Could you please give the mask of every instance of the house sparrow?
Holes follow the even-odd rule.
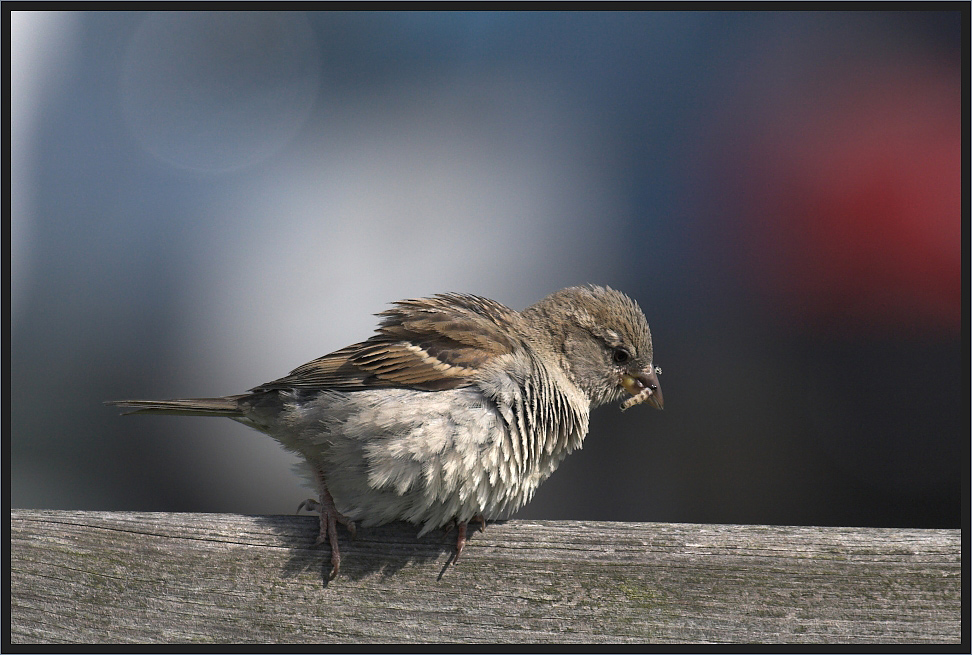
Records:
[[[624,293],[593,285],[562,289],[519,313],[484,297],[454,293],[401,301],[379,315],[382,319],[374,336],[298,367],[288,375],[235,396],[173,400],[125,400],[108,403],[134,409],[133,414],[160,413],[227,417],[264,432],[304,459],[301,465],[320,495],[300,505],[320,514],[319,543],[330,541],[333,578],[341,565],[335,524],[343,523],[354,536],[356,520],[369,527],[400,519],[422,525],[419,535],[452,524],[458,525],[457,560],[465,544],[467,523],[506,517],[530,500],[539,484],[553,472],[568,453],[583,446],[591,408],[629,396],[622,409],[644,402],[661,410],[663,406],[648,324],[639,306]]]

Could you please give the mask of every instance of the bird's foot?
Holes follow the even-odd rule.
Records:
[[[453,560],[453,564],[457,563],[460,555],[467,541],[467,537],[468,521],[458,521],[458,519],[452,519],[445,527],[447,534],[454,527],[458,527],[458,536],[455,556]],[[481,514],[474,516],[472,520],[479,521],[481,531],[485,531],[486,523],[486,518]]]
[[[337,510],[329,493],[325,490],[322,494],[320,501],[309,499],[302,501],[298,507],[298,513],[303,509],[319,514],[319,534],[315,542],[315,546],[328,542],[331,549],[331,558],[332,568],[329,578],[333,579],[339,571],[341,558],[337,537],[337,523],[344,525],[348,530],[353,540],[356,535],[356,525]]]
[[[466,543],[467,523],[465,521],[458,524],[458,536],[455,556],[453,560],[453,565],[457,564],[462,551]]]

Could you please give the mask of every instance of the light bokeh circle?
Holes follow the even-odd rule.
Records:
[[[153,156],[175,167],[197,171],[222,172],[248,167],[269,157],[291,141],[304,124],[318,95],[321,77],[321,55],[307,20],[302,13],[254,12],[161,12],[149,14],[132,35],[124,62],[119,88],[125,121],[137,142]]]

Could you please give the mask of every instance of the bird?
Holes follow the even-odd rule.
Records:
[[[379,314],[379,325],[372,336],[300,366],[284,377],[257,386],[242,394],[209,398],[107,401],[132,413],[227,417],[265,433],[299,456],[299,468],[318,494],[298,506],[320,514],[317,544],[330,544],[332,580],[339,572],[341,560],[336,525],[343,524],[353,538],[358,523],[365,527],[403,520],[420,526],[419,537],[435,528],[458,528],[454,565],[466,544],[468,523],[504,519],[528,502],[568,454],[583,447],[592,408],[623,399],[622,411],[642,403],[663,410],[663,400],[648,322],[636,301],[608,286],[586,285],[561,289],[519,312],[485,297],[456,292],[399,301]]]

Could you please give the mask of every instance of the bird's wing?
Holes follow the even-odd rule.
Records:
[[[381,387],[395,387],[434,391],[468,386],[477,372],[491,359],[513,351],[521,343],[518,313],[489,299],[465,294],[440,294],[433,297],[396,302],[393,308],[378,314],[383,318],[374,336],[365,341],[351,345],[300,366],[287,376],[255,388],[254,392],[295,388],[316,388],[349,391]]]

